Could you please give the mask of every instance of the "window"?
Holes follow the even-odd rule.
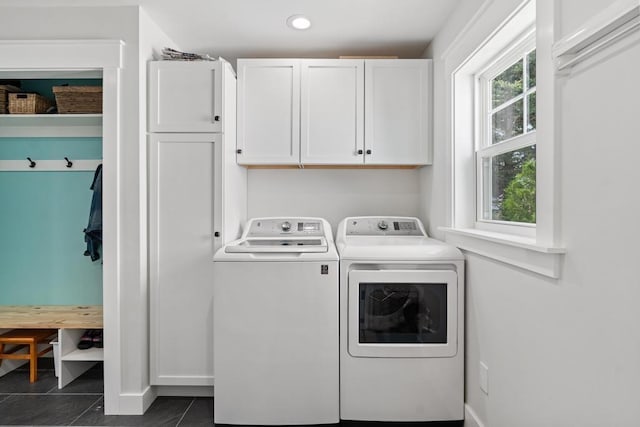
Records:
[[[446,81],[451,84],[451,120],[449,130],[451,145],[451,193],[447,205],[450,210],[449,227],[442,227],[447,241],[470,253],[474,253],[528,271],[554,278],[559,277],[562,257],[566,250],[559,245],[557,192],[555,184],[557,175],[555,128],[555,78],[551,50],[554,40],[554,8],[552,2],[528,0],[509,12],[500,2],[488,2],[487,7],[465,31],[459,42],[454,42],[443,54]]]
[[[478,100],[476,119],[479,132],[476,138],[476,183],[477,227],[494,230],[510,226],[507,232],[532,236],[535,231],[536,213],[536,66],[535,34],[532,29],[524,38],[492,61],[490,66],[476,76]]]

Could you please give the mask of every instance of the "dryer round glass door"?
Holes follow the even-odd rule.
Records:
[[[351,355],[357,357],[450,357],[455,355],[457,350],[457,276],[454,271],[440,270],[354,270],[349,273],[348,316],[348,348]]]

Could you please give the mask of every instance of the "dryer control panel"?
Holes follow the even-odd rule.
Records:
[[[360,217],[358,218],[350,218],[346,225],[346,235],[377,236],[383,235],[388,236],[427,236],[421,223],[417,218],[395,217]]]

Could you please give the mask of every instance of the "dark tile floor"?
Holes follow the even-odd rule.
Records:
[[[103,366],[100,363],[59,391],[51,360],[46,358],[39,361],[38,382],[29,384],[28,364],[0,378],[0,427],[5,426],[111,426],[196,427],[213,425],[213,398],[167,397],[158,397],[144,415],[136,416],[104,415],[103,402]],[[348,427],[362,427],[381,426],[383,423],[342,421],[341,425]],[[419,423],[433,427],[462,427],[463,421],[434,423]],[[384,423],[385,427],[416,427],[417,423]]]
[[[213,398],[167,397],[158,397],[143,416],[105,416],[103,408],[103,369],[100,363],[59,391],[57,382],[50,359],[40,359],[38,374],[38,382],[29,384],[28,364],[0,378],[0,426],[44,426],[170,426],[193,427],[213,425]]]

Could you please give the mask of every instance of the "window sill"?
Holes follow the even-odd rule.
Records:
[[[565,248],[545,246],[536,243],[536,239],[474,229],[465,229],[441,227],[440,229],[446,233],[446,242],[452,244],[465,251],[471,252],[551,278],[559,278],[561,263],[563,256],[566,252]]]

